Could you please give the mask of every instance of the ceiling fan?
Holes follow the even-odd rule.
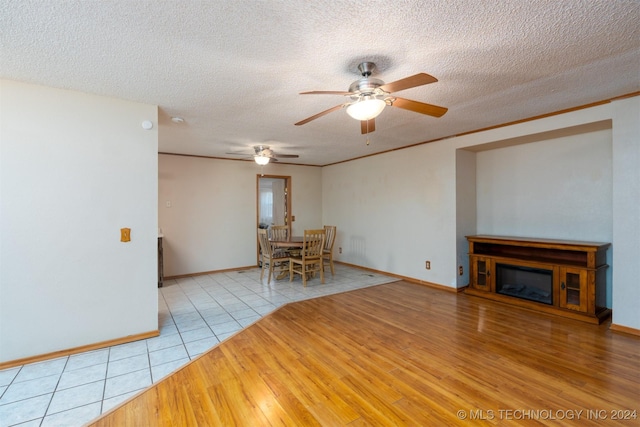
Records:
[[[382,80],[370,77],[376,65],[371,62],[364,62],[358,65],[362,78],[352,83],[347,91],[312,91],[299,93],[304,95],[311,94],[341,95],[350,97],[350,101],[341,104],[307,118],[294,124],[297,126],[302,125],[339,109],[346,108],[348,115],[361,122],[361,133],[365,134],[375,131],[375,119],[387,105],[439,118],[447,112],[447,108],[393,96],[391,93],[431,83],[438,82],[436,78],[425,73],[421,73],[386,84]]]
[[[253,158],[256,163],[263,166],[267,164],[271,161],[278,161],[278,158],[297,158],[300,156],[293,154],[276,154],[269,146],[265,145],[257,145],[253,147],[255,153],[247,158]],[[240,155],[247,156],[247,154],[245,153],[230,152],[225,154],[236,155]]]

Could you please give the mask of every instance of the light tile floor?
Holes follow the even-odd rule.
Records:
[[[153,338],[12,368],[0,370],[0,427],[17,426],[25,427],[80,426],[93,419],[149,386],[215,345],[286,303],[372,286],[397,280],[390,277],[337,264],[335,278],[328,274],[323,285],[317,277],[303,287],[299,276],[291,284],[287,279],[266,283],[266,276],[261,283],[259,269],[219,273],[167,281],[158,291],[160,336]]]

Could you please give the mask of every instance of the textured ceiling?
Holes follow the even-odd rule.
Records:
[[[243,149],[250,153],[254,144],[270,144],[276,152],[300,155],[290,163],[324,165],[626,95],[640,90],[640,4],[639,0],[366,0],[305,1],[301,0],[184,0],[180,1],[136,0],[83,1],[63,0],[0,0],[0,76],[7,79],[116,97],[160,106],[159,152],[238,158],[224,153]],[[397,96],[450,108],[441,119],[396,108],[387,108],[377,119],[368,146],[357,122],[340,109],[300,127],[294,123],[345,101],[338,95],[298,95],[305,90],[346,90],[359,76],[356,65],[366,59],[379,66],[374,76],[388,83],[423,71],[437,78],[439,82],[398,92]],[[172,123],[171,116],[184,117],[184,124]]]

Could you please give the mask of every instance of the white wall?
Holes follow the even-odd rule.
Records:
[[[262,169],[253,162],[191,157],[160,154],[159,159],[159,194],[158,203],[159,223],[164,235],[163,243],[165,276],[173,276],[257,265],[256,217],[257,213],[256,199],[257,179],[262,170],[265,175],[291,176],[292,213],[297,219],[292,225],[292,234],[301,234],[305,228],[322,227],[321,196],[321,168],[281,164],[270,164]]]
[[[456,160],[454,151],[449,143],[437,142],[330,166],[323,168],[323,217],[325,223],[337,226],[334,259],[412,278],[455,287],[457,283],[456,247]],[[431,270],[425,270],[425,260],[431,261]],[[341,246],[344,253],[338,253]]]
[[[157,330],[157,130],[146,131],[140,126],[143,119],[157,123],[157,110],[155,106],[2,80],[0,84],[1,95],[0,138],[0,180],[1,206],[0,231],[0,363]],[[124,227],[131,228],[131,243],[120,243],[120,230]]]
[[[615,263],[613,274],[613,323],[619,325],[640,329],[640,286],[638,282],[638,266],[640,258],[640,96],[613,102],[613,251]]]
[[[520,236],[604,242],[612,242],[612,154],[611,129],[597,131],[550,139],[542,141],[485,151],[477,153],[477,233],[482,234]]]
[[[474,152],[463,150],[456,150],[456,228],[457,254],[456,258],[458,267],[462,268],[463,274],[458,274],[457,288],[463,287],[469,284],[469,261],[468,252],[469,244],[465,236],[473,235],[477,234],[477,190],[476,177],[477,173],[476,156]]]

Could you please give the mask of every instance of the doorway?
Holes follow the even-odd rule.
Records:
[[[291,233],[291,224],[292,220],[291,209],[291,176],[263,175],[257,175],[257,188],[256,192],[257,202],[257,228],[268,228],[273,225],[287,225],[289,229],[289,236]],[[259,244],[257,244],[258,264],[259,266]]]

